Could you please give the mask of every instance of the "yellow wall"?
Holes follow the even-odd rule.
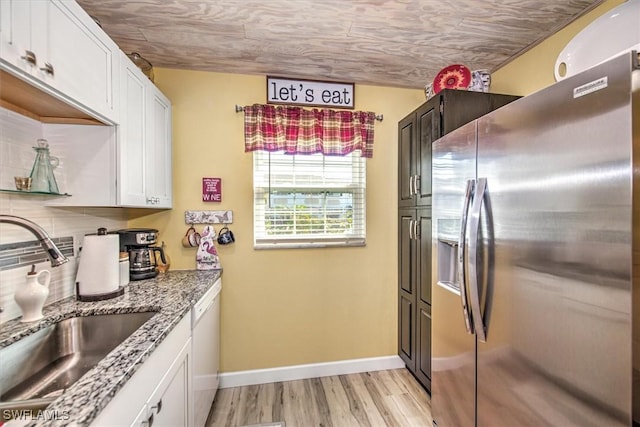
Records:
[[[156,84],[173,102],[174,209],[149,215],[147,210],[130,210],[129,227],[152,227],[160,230],[160,239],[166,241],[174,270],[195,268],[195,250],[182,248],[180,241],[186,230],[184,210],[231,209],[234,213],[234,222],[231,227],[238,240],[235,244],[218,248],[224,269],[222,316],[222,372],[228,372],[396,354],[397,338],[397,230],[397,122],[424,101],[423,91],[356,85],[356,109],[384,114],[384,122],[376,122],[374,158],[367,162],[367,246],[362,248],[285,250],[254,250],[252,246],[252,155],[243,153],[243,114],[235,112],[234,106],[265,102],[265,77],[163,69],[156,69]],[[553,67],[558,54],[575,34],[594,19],[623,1],[607,0],[604,4],[493,74],[491,92],[527,95],[553,83]],[[201,177],[222,177],[223,203],[201,203]]]
[[[367,246],[359,248],[253,250],[252,155],[243,151],[243,113],[235,113],[234,106],[266,102],[266,77],[166,69],[157,69],[155,82],[173,103],[174,209],[149,215],[147,211],[132,211],[129,227],[152,227],[160,230],[160,239],[166,241],[174,269],[195,269],[195,250],[182,248],[180,241],[187,228],[184,222],[184,210],[233,210],[234,220],[231,228],[237,239],[236,244],[218,247],[223,268],[221,370],[227,372],[370,357],[396,355],[397,342],[397,122],[425,100],[423,91],[356,85],[356,109],[384,114],[384,120],[375,124],[374,158],[367,161]],[[222,203],[201,203],[201,177],[222,177]]]
[[[520,57],[509,63],[492,74],[491,92],[519,95],[527,95],[555,83],[554,72],[555,62],[559,54],[575,35],[595,19],[619,4],[624,3],[624,0],[606,0],[604,3],[547,39]]]

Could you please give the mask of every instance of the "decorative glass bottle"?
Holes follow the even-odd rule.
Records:
[[[58,157],[50,156],[49,149],[49,145],[46,139],[37,139],[37,147],[33,147],[37,154],[30,174],[31,180],[31,191],[51,193],[59,193],[59,191],[53,171],[53,168],[57,167],[59,163]]]

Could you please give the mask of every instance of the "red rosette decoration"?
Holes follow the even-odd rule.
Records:
[[[454,64],[446,67],[439,71],[433,82],[433,90],[435,95],[443,89],[468,89],[471,83],[472,78],[471,71],[465,66],[461,64]]]

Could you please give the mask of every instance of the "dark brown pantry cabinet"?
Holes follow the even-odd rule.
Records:
[[[408,368],[429,392],[431,385],[431,191],[431,161],[432,143],[444,135],[465,124],[518,98],[514,96],[445,89],[430,99],[399,122],[398,131],[398,208],[398,352]]]

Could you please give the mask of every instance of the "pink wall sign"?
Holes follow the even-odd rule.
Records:
[[[202,178],[202,201],[207,202],[222,202],[222,195],[221,178]]]

